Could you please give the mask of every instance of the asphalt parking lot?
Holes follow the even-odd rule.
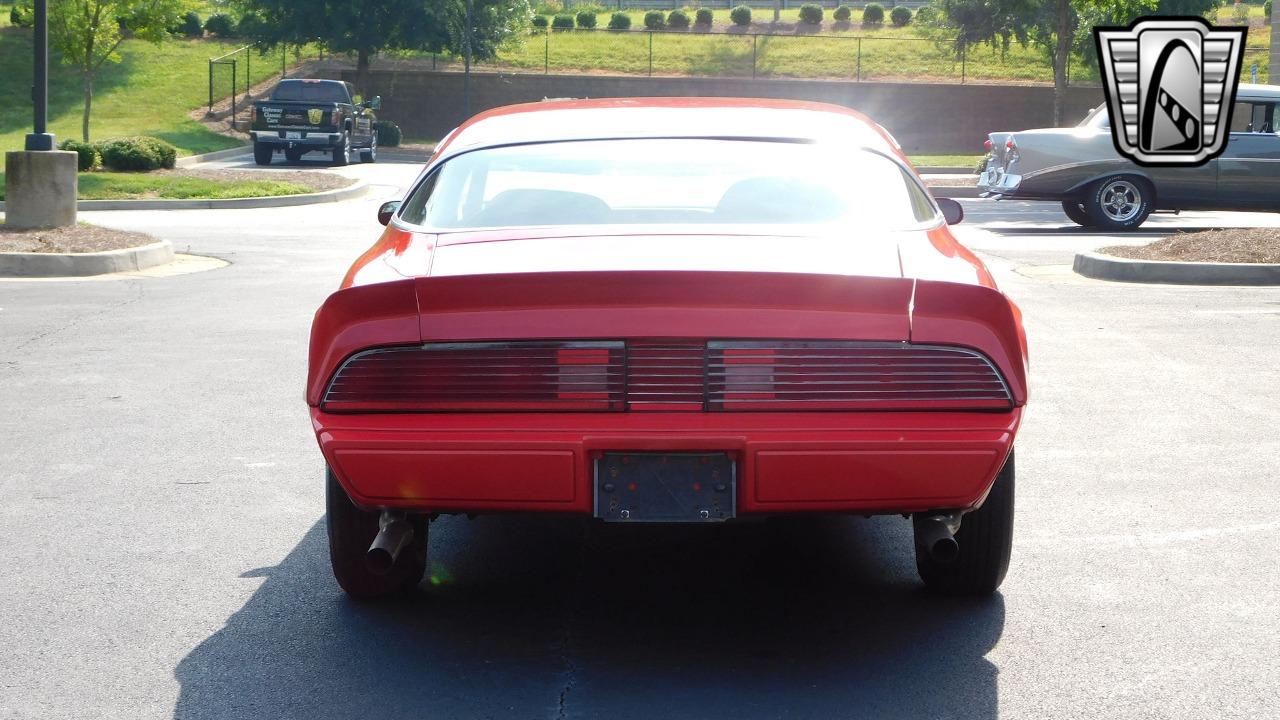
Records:
[[[184,275],[69,281],[0,281],[0,544],[0,718],[855,718],[1280,718],[1279,561],[1271,543],[1280,527],[1271,507],[1280,491],[1280,288],[1209,288],[1125,285],[1086,280],[1068,272],[1073,252],[1118,241],[1080,231],[1052,206],[968,200],[960,237],[981,254],[1024,311],[1031,345],[1031,400],[1018,447],[1017,535],[1009,578],[995,598],[959,601],[927,596],[914,575],[909,524],[899,518],[791,520],[657,532],[560,520],[444,518],[432,526],[430,579],[411,600],[381,605],[349,603],[330,577],[323,520],[322,467],[302,398],[310,315],[378,232],[374,209],[413,179],[418,166],[385,163],[342,170],[374,185],[369,197],[344,203],[266,210],[83,213],[81,219],[169,238],[178,251],[224,259],[227,267]],[[1161,228],[1280,223],[1280,215],[1190,213],[1154,217],[1140,243]]]

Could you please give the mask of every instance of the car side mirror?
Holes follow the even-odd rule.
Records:
[[[949,198],[936,198],[937,203],[947,224],[952,225],[958,224],[963,220],[964,212],[960,203],[953,199]]]
[[[369,100],[364,104],[367,108],[375,110],[380,109],[381,103],[380,96],[375,96]]]
[[[379,208],[377,214],[378,222],[382,225],[388,225],[391,219],[398,210],[401,203],[400,201],[389,201],[382,204]]]

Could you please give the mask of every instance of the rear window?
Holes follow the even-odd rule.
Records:
[[[893,160],[869,151],[820,145],[773,141],[698,139],[634,139],[545,143],[478,150],[449,159],[418,186],[404,204],[400,217],[407,223],[441,229],[570,225],[646,224],[852,225],[858,227],[914,227],[935,219],[935,207],[917,181]]]
[[[324,103],[343,103],[348,102],[348,97],[344,86],[335,82],[318,82],[286,81],[279,84],[272,95],[272,100],[289,101],[298,101]]]

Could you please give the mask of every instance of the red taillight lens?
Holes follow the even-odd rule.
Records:
[[[355,355],[343,364],[329,385],[321,407],[327,412],[538,411],[747,411],[962,410],[1007,409],[1014,405],[1008,388],[993,364],[979,352],[964,348],[884,342],[755,340],[698,342],[618,341],[473,343],[434,343],[421,346],[373,349]]]
[[[342,115],[340,110],[336,109],[331,112],[330,120],[330,124],[336,126],[341,125],[342,121]]]
[[[967,349],[936,346],[915,346],[904,343],[862,343],[752,341],[744,342],[713,342],[708,344],[708,410],[789,410],[793,411],[893,409],[1008,409],[1012,398],[1001,376],[983,355]]]
[[[1017,149],[1017,145],[1014,139],[1011,137],[1006,141],[1005,146],[1006,150],[1012,151]]]
[[[993,144],[989,138],[984,141],[984,150],[988,152],[993,151]]]
[[[330,412],[487,411],[594,411],[623,409],[623,342],[549,342],[545,343],[440,343],[414,347],[384,348],[362,352],[347,360],[335,375],[323,399],[323,409]]]

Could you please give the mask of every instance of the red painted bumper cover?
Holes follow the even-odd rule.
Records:
[[[972,507],[981,502],[1009,452],[1021,418],[1021,407],[1007,412],[487,414],[331,414],[312,407],[312,419],[323,454],[354,501],[363,505],[446,512],[501,511],[592,513],[592,464],[595,456],[606,451],[725,451],[738,462],[738,513],[833,512],[889,513]]]

